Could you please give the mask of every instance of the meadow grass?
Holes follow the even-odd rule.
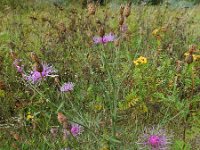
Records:
[[[166,6],[132,6],[131,13],[122,23],[129,28],[123,31],[119,29],[120,5],[109,5],[97,8],[95,15],[88,15],[88,11],[77,5],[71,5],[67,7],[57,6],[47,3],[42,3],[33,5],[26,3],[19,7],[13,8],[5,5],[0,13],[0,103],[0,149],[4,150],[9,149],[46,149],[58,150],[65,148],[87,150],[134,150],[140,148],[139,140],[144,142],[143,136],[146,129],[151,130],[152,127],[165,130],[170,142],[168,149],[176,150],[189,149],[197,150],[200,146],[199,102],[200,98],[200,53],[199,49],[200,35],[199,25],[200,13],[200,7],[196,6],[192,8],[173,8]],[[41,63],[46,63],[52,66],[56,71],[53,75],[42,77],[40,81],[34,84],[27,79],[34,67],[38,67]],[[106,34],[113,33],[115,40],[110,42],[95,44],[92,38],[100,35],[103,29]],[[63,128],[69,131],[72,123],[80,124],[82,130],[79,136],[74,136],[70,132],[63,140]],[[73,87],[62,93],[59,88],[64,84],[72,81]],[[17,67],[21,67],[23,71],[17,71]],[[56,128],[56,133],[52,132],[51,128]]]

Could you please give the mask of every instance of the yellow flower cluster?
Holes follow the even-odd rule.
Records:
[[[196,61],[200,60],[200,55],[195,54],[191,55],[193,56],[193,60]],[[187,52],[183,55],[186,57],[190,54]]]
[[[140,64],[146,64],[147,62],[147,58],[146,58],[142,56],[141,55],[138,59],[133,61],[133,62],[136,66]]]
[[[29,121],[33,119],[34,118],[33,114],[32,116],[30,112],[28,112],[26,118],[27,121]]]

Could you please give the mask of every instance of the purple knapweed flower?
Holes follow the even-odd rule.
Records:
[[[20,59],[15,59],[13,63],[13,64],[17,70],[17,72],[22,74],[23,72],[24,65],[21,65],[22,60]]]
[[[137,144],[138,144],[140,150],[141,149],[158,150],[168,150],[171,143],[171,136],[167,135],[165,131],[166,130],[164,130],[157,128],[148,128],[150,129],[145,129],[144,133],[140,136],[139,137]]]
[[[71,91],[74,89],[74,84],[71,82],[67,82],[69,83],[64,83],[60,88],[61,93],[62,92],[66,92]]]
[[[48,65],[49,64],[42,64],[43,68],[43,71],[42,72],[38,72],[35,67],[32,72],[29,74],[31,75],[25,76],[25,79],[33,83],[33,84],[37,83],[43,79],[44,78],[48,76],[55,76],[50,74],[57,72],[56,71],[53,67]]]
[[[114,34],[110,33],[106,35],[105,35],[102,37],[97,37],[99,36],[93,37],[93,40],[95,44],[101,43],[102,44],[103,44],[114,41],[116,37],[115,36]]]
[[[75,137],[76,137],[81,134],[84,130],[83,127],[78,124],[74,123],[71,125],[71,130],[70,128],[71,134]]]

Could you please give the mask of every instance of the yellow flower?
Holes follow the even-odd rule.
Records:
[[[146,64],[147,62],[147,58],[146,58],[142,56],[141,55],[138,59],[140,63],[141,61],[142,64]]]
[[[146,58],[142,56],[141,55],[138,59],[133,61],[133,62],[136,66],[140,64],[146,64],[147,62],[147,58]]]
[[[137,66],[138,64],[139,66],[139,62],[136,60],[132,62]]]
[[[157,36],[160,30],[159,28],[155,29],[154,29],[152,33],[152,35]]]
[[[197,55],[193,54],[192,57],[193,55],[193,60],[196,61],[200,60],[200,55]],[[190,54],[187,52],[183,55],[186,57]]]
[[[33,116],[32,116],[30,112],[28,112],[26,118],[27,121],[31,120],[35,117]]]

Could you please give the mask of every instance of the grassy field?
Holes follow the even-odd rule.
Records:
[[[50,3],[33,4],[29,1],[20,7],[1,6],[0,17],[0,119],[0,150],[14,149],[33,150],[136,150],[160,150],[164,149],[175,150],[200,150],[200,47],[200,6],[189,8],[174,8],[166,5],[160,6],[149,6],[143,5],[137,6],[124,4],[125,8],[114,3],[101,7],[90,3],[87,9],[83,9],[79,4],[66,7]]]

